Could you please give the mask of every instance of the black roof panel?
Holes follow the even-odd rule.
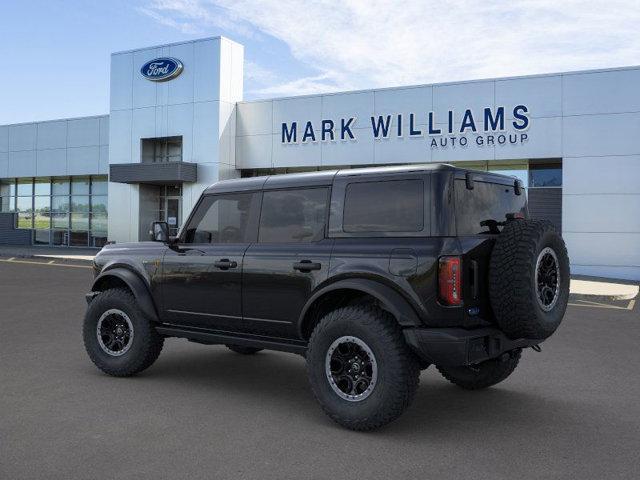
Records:
[[[446,164],[435,163],[433,164],[423,164],[356,168],[285,174],[225,180],[213,184],[205,190],[206,194],[267,189],[274,189],[295,187],[332,185],[334,177],[387,175],[397,173],[436,171],[447,171],[456,172],[461,175],[470,170]],[[482,178],[486,181],[494,181],[500,183],[513,184],[512,177],[486,172],[473,171],[479,175],[478,181]]]

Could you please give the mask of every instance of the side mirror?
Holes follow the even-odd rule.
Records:
[[[168,243],[169,241],[169,227],[167,222],[161,221],[152,221],[150,232],[149,231],[151,241],[155,241],[159,242]]]

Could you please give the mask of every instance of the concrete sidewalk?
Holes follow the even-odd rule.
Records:
[[[0,245],[0,257],[7,258],[32,258],[55,259],[61,261],[68,261],[68,260],[91,263],[94,257],[100,249],[96,248],[74,247],[20,246]]]
[[[605,279],[597,277],[573,276],[570,285],[570,295],[572,299],[615,301],[631,300],[637,297],[640,289],[638,283],[623,280],[609,279]]]

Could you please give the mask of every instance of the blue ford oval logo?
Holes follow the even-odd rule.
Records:
[[[184,67],[181,61],[177,59],[169,57],[164,57],[151,60],[144,64],[140,70],[142,75],[149,80],[158,82],[170,80],[180,75]]]

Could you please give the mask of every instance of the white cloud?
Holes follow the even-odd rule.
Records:
[[[286,2],[282,0],[160,0],[149,7],[153,12],[178,14],[196,25],[200,22],[212,24],[248,35],[269,35],[284,42],[297,60],[317,71],[316,75],[291,81],[277,82],[258,91],[260,95],[286,95],[515,75],[640,64],[640,2],[633,0],[588,1],[584,0],[482,0],[459,0],[398,2],[382,0],[328,0],[313,2]]]
[[[176,28],[186,33],[197,33],[209,31],[211,27],[223,29],[229,32],[233,32],[248,38],[258,38],[257,30],[245,24],[241,18],[237,18],[232,11],[219,6],[214,2],[206,0],[152,0],[147,6],[138,8],[138,11],[152,18],[162,24]]]
[[[331,74],[324,73],[316,76],[305,77],[282,83],[277,83],[272,86],[266,86],[249,93],[270,97],[271,96],[290,96],[312,94],[323,92],[333,91],[337,89],[344,90],[347,88],[340,88],[338,83],[334,80]]]

